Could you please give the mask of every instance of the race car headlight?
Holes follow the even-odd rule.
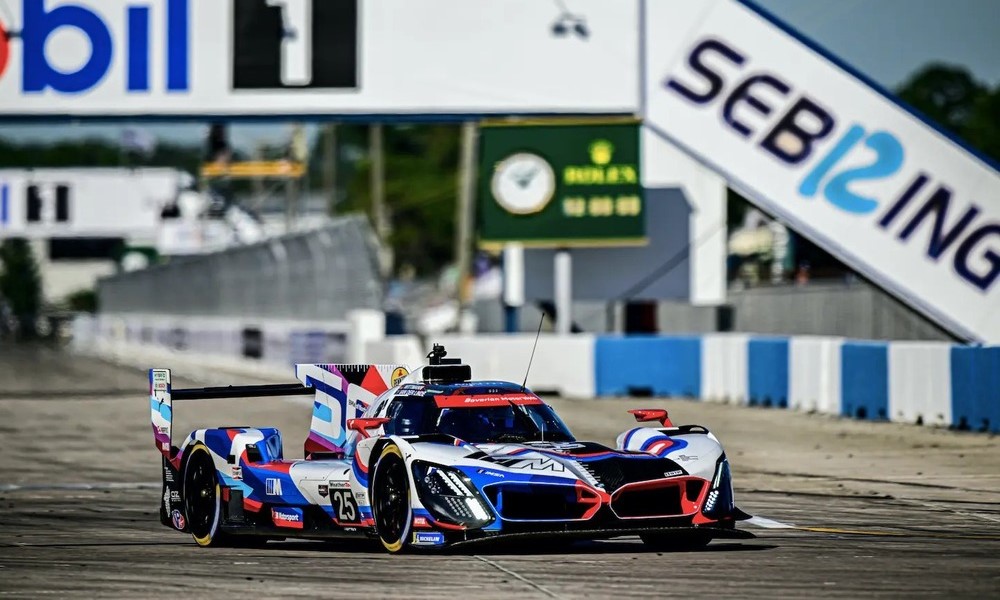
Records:
[[[709,492],[706,497],[702,513],[706,516],[715,519],[723,518],[732,513],[735,507],[730,468],[728,461],[724,455],[718,461]]]
[[[468,477],[456,469],[418,461],[414,461],[413,468],[415,485],[421,501],[437,520],[469,527],[481,527],[493,521],[493,517],[475,486]]]

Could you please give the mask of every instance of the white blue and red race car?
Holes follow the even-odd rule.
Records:
[[[412,373],[403,365],[297,364],[297,384],[171,389],[169,369],[149,371],[151,416],[156,445],[163,457],[163,490],[160,517],[164,525],[191,534],[201,546],[238,545],[287,538],[325,539],[343,537],[377,538],[390,553],[414,548],[439,548],[501,539],[562,536],[591,539],[636,535],[657,548],[700,547],[715,538],[753,538],[734,524],[749,517],[735,506],[729,464],[719,440],[701,425],[673,426],[663,409],[630,411],[637,421],[658,421],[660,426],[632,428],[618,436],[616,448],[576,440],[552,409],[522,385],[500,381],[472,381],[470,367],[435,345],[428,364]],[[232,427],[197,429],[175,447],[171,430],[174,403],[187,400],[299,395],[314,396],[312,420],[303,459],[284,460],[281,434],[276,428]]]

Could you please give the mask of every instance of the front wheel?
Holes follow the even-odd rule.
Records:
[[[682,533],[678,532],[669,534],[659,533],[640,534],[640,537],[645,544],[655,550],[672,552],[697,550],[706,547],[712,539],[711,535],[701,532],[688,532]]]
[[[220,488],[213,459],[207,447],[200,443],[192,446],[186,464],[183,477],[184,513],[189,529],[197,544],[204,547],[228,545],[229,539],[219,528],[222,515]]]
[[[391,553],[401,552],[406,546],[412,520],[412,509],[410,503],[410,486],[404,458],[399,448],[394,444],[388,444],[383,449],[376,463],[371,483],[370,497],[376,529],[383,546]]]

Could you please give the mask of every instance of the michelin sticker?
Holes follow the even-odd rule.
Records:
[[[413,537],[413,543],[416,545],[440,545],[444,543],[444,535],[439,532],[414,532]]]

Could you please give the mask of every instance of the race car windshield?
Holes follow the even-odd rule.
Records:
[[[441,410],[437,426],[438,432],[454,436],[471,443],[490,443],[536,441],[574,441],[573,436],[551,408],[543,404],[519,405],[511,403],[505,406],[466,408],[446,408]]]
[[[391,421],[385,426],[387,435],[416,435],[438,433],[450,435],[471,443],[490,443],[540,441],[576,441],[568,429],[551,408],[544,404],[511,404],[450,408],[439,408],[432,398],[410,398],[394,402],[387,414]]]

